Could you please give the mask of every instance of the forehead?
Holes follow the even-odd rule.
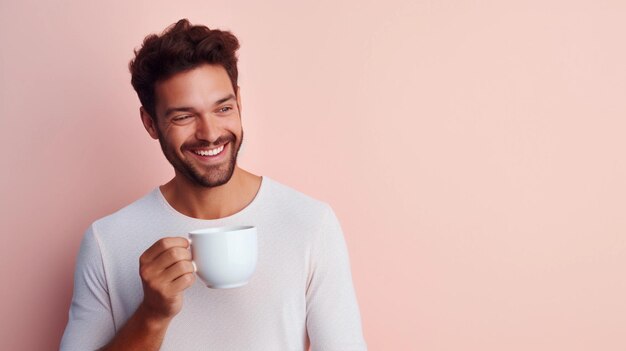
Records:
[[[208,107],[218,100],[229,94],[235,94],[229,77],[225,69],[220,65],[214,65],[204,64],[193,69],[175,74],[167,79],[156,83],[155,87],[156,107],[157,111],[162,111],[169,107],[177,105],[194,106],[198,108]]]

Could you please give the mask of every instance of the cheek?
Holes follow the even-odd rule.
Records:
[[[167,128],[164,132],[163,136],[166,140],[169,145],[175,148],[179,148],[190,136],[193,136],[193,132],[191,128],[176,126],[178,127],[173,127]]]
[[[239,118],[238,118],[227,121],[226,129],[231,131],[236,135],[240,135],[242,130],[242,126],[240,122]]]

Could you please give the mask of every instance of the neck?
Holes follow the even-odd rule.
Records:
[[[211,188],[206,188],[190,182],[189,180],[182,175],[177,173],[174,178],[164,185],[160,186],[161,192],[170,205],[179,212],[187,216],[199,219],[216,219],[226,217],[234,214],[240,211],[252,202],[258,192],[261,182],[261,177],[252,174],[236,166],[231,179],[223,185]]]

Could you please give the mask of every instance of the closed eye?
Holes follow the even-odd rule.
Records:
[[[186,115],[182,116],[178,116],[172,119],[175,121],[179,121],[192,117],[191,115]]]

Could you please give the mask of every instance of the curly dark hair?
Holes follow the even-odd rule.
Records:
[[[235,95],[237,91],[237,81],[238,75],[236,51],[240,48],[238,40],[231,32],[213,29],[200,25],[193,25],[186,19],[182,19],[166,28],[160,36],[155,34],[148,35],[144,40],[142,46],[139,50],[134,49],[135,57],[129,62],[129,69],[132,75],[131,83],[138,95],[141,104],[151,117],[156,120],[155,107],[156,103],[155,90],[155,84],[178,73],[192,69],[204,64],[215,64],[223,66],[229,76]]]

